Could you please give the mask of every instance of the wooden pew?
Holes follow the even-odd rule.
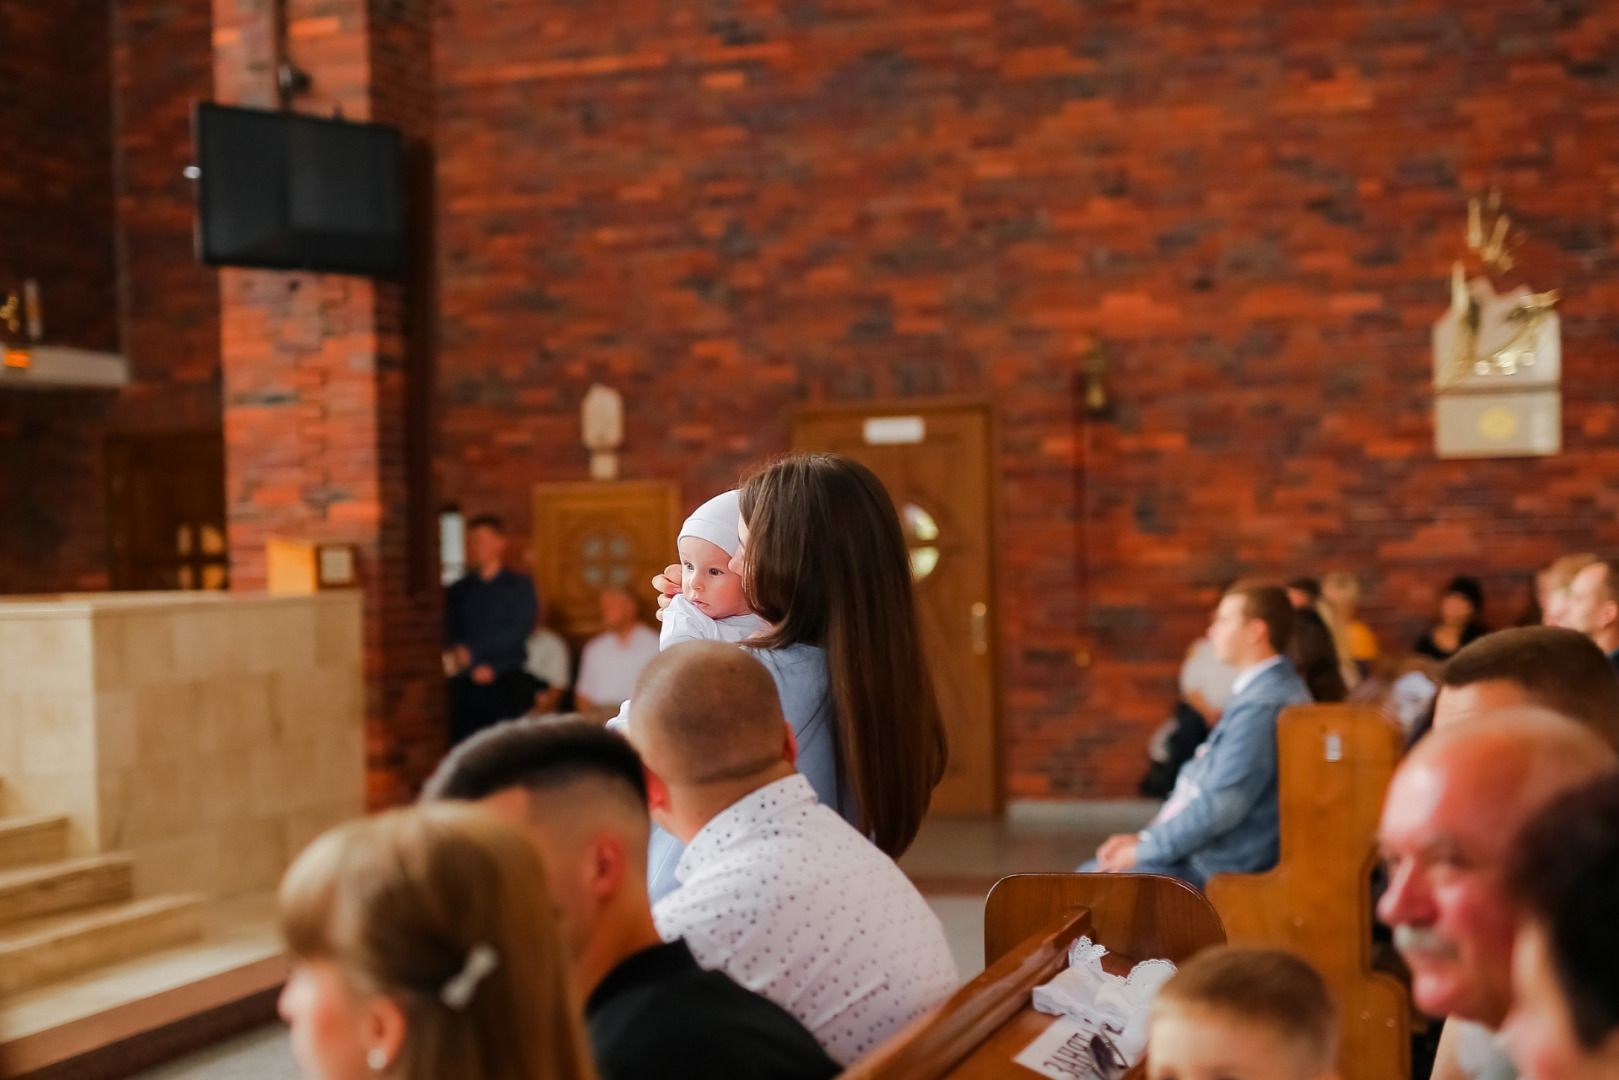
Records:
[[[843,1073],[844,1080],[983,1080],[1033,1076],[1012,1060],[1057,1018],[1033,1011],[1030,993],[1065,967],[1068,946],[1083,934],[1111,949],[1103,968],[1124,975],[1138,959],[1165,958],[1179,963],[1203,948],[1226,940],[1217,915],[1199,891],[1175,879],[1142,875],[1035,874],[1002,878],[988,894],[985,916],[986,970],[934,1011],[918,1019]],[[1142,1074],[1139,1065],[1125,1080]]]
[[[1376,858],[1376,832],[1385,792],[1403,750],[1400,729],[1377,708],[1357,705],[1312,705],[1285,709],[1278,723],[1281,846],[1278,866],[1259,875],[1216,875],[1207,883],[1206,894],[1220,915],[1231,944],[1283,948],[1309,960],[1326,979],[1339,1009],[1341,1034],[1340,1066],[1343,1080],[1392,1080],[1410,1076],[1410,1010],[1406,988],[1395,978],[1371,970],[1369,874]]]

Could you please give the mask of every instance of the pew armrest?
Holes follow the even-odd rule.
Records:
[[[1066,967],[1069,945],[1092,930],[1089,910],[1070,909],[1048,920],[1043,930],[1001,957],[941,1005],[912,1022],[842,1074],[843,1080],[932,1080],[945,1076],[1006,1022],[1029,1005],[1032,990]]]

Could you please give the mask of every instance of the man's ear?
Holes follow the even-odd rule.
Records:
[[[601,831],[590,839],[587,852],[588,864],[586,869],[590,895],[598,901],[603,901],[617,894],[624,883],[628,867],[628,854],[621,839],[611,831]]]
[[[1268,644],[1269,628],[1263,619],[1251,619],[1244,625],[1244,635],[1248,643],[1252,645]]]
[[[796,735],[790,723],[784,720],[785,736],[783,751],[783,759],[786,763],[796,766],[798,750]]]
[[[643,771],[648,791],[648,811],[669,810],[670,802],[668,787],[659,776],[643,763]]]

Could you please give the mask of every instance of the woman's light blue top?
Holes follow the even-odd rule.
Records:
[[[833,706],[824,651],[816,646],[797,644],[774,650],[748,650],[768,668],[775,680],[785,717],[793,729],[798,747],[797,770],[809,780],[820,802],[836,810],[854,825],[855,799],[839,789]],[[674,870],[684,846],[664,830],[654,827],[649,848],[648,889],[653,903],[678,886]]]

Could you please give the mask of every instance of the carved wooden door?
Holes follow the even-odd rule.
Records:
[[[673,483],[657,481],[542,483],[533,490],[533,568],[547,623],[577,647],[602,629],[599,608],[599,593],[610,588],[624,590],[638,602],[644,620],[654,627],[655,598],[650,587],[651,578],[677,559],[678,491]]]

